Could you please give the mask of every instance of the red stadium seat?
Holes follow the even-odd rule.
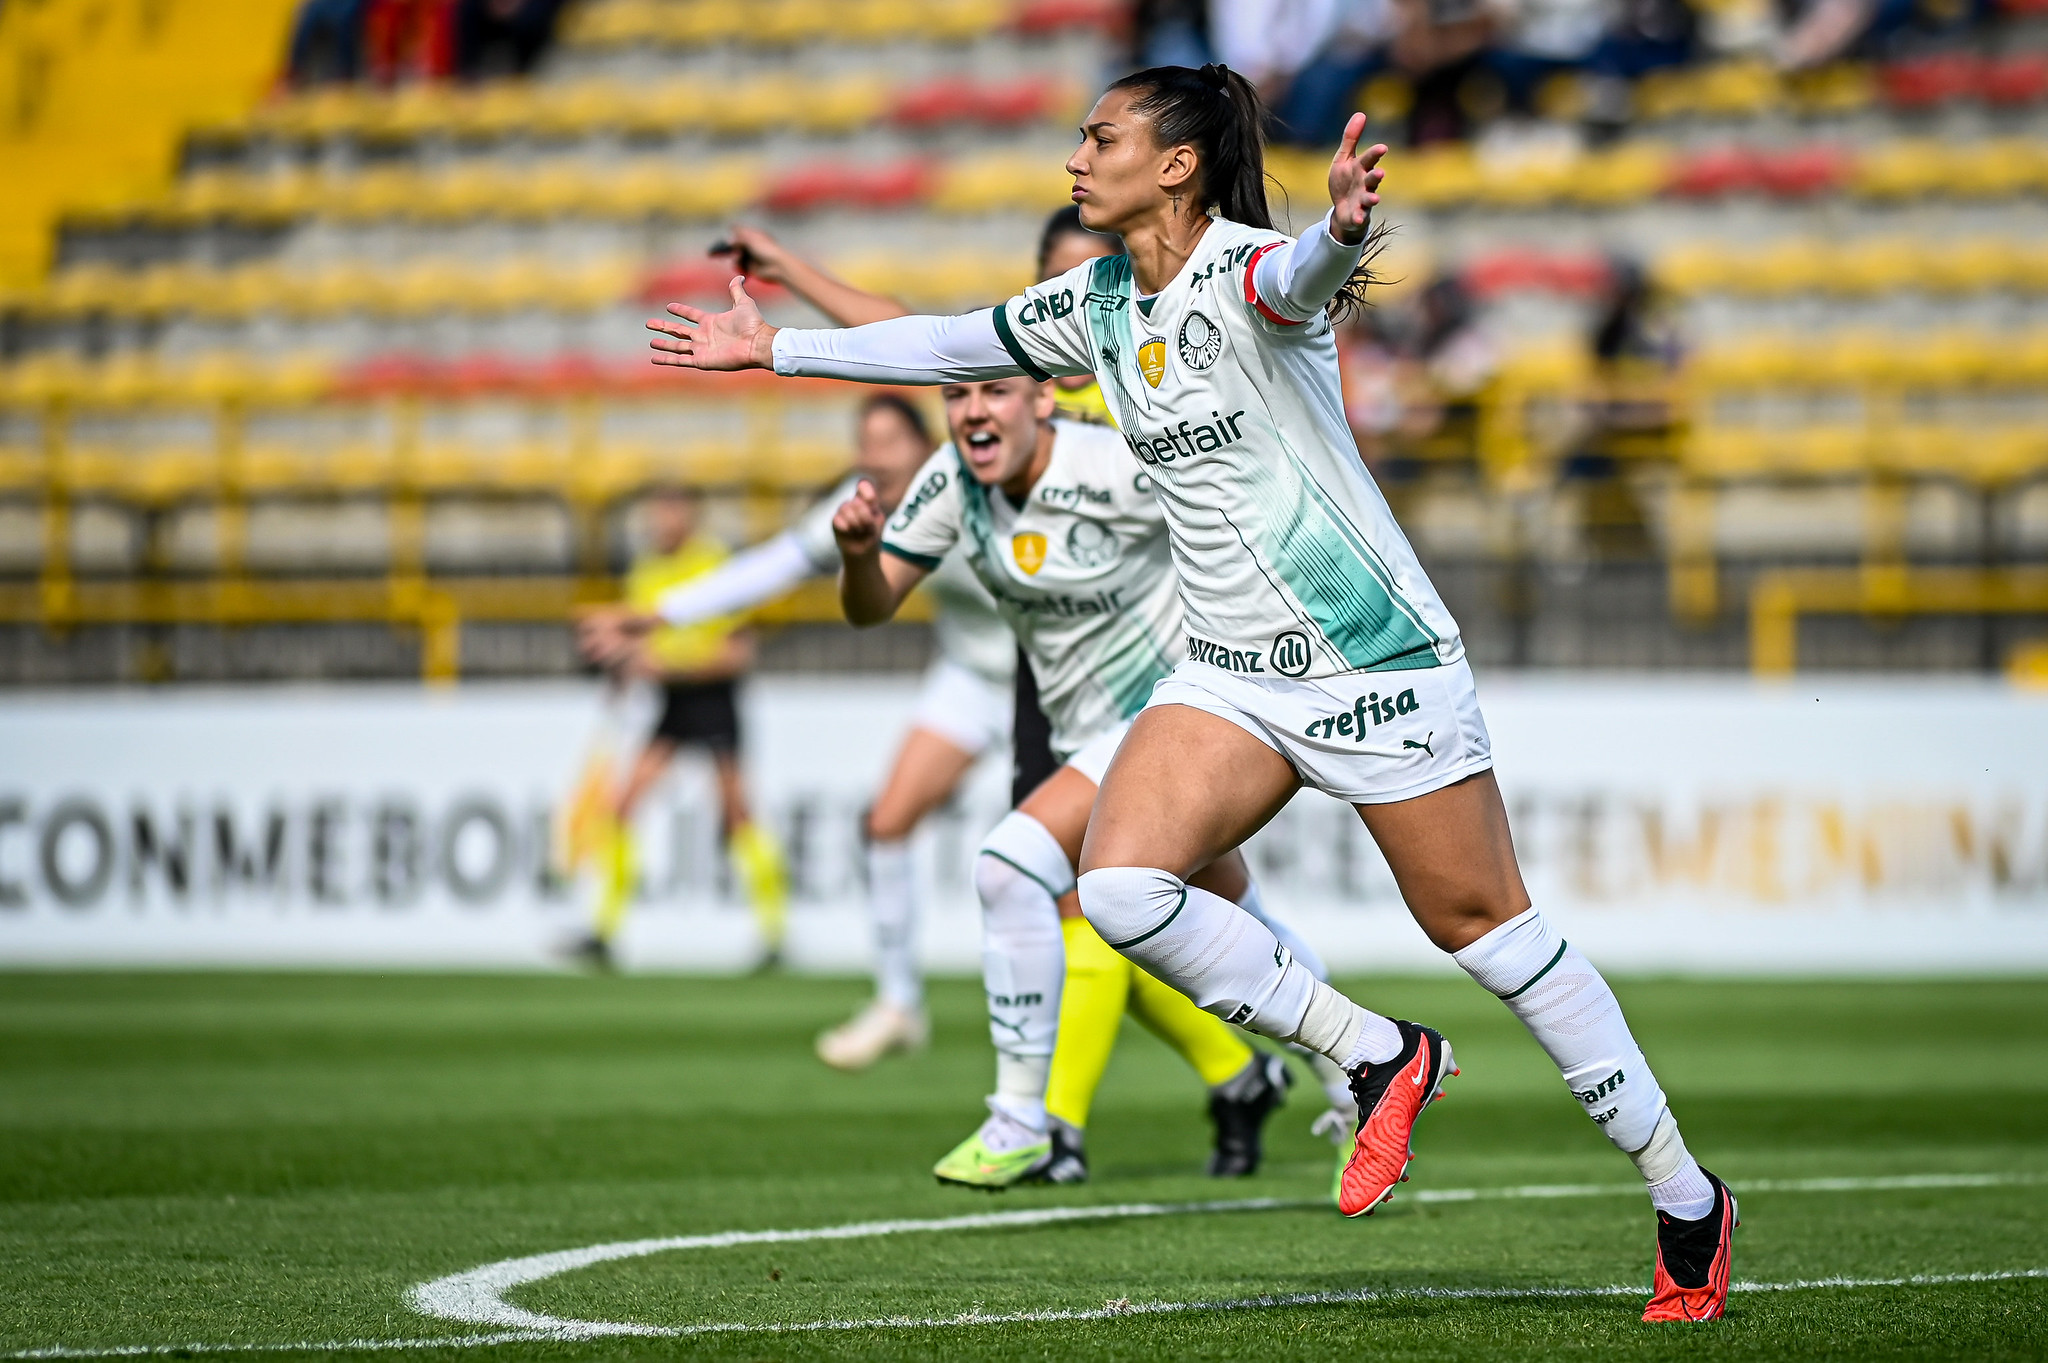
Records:
[[[1045,117],[1053,101],[1053,89],[1048,81],[1028,78],[1007,84],[990,86],[964,79],[946,79],[911,88],[900,95],[890,110],[891,120],[905,127],[934,128],[962,122],[977,122],[999,126],[1030,122]]]
[[[890,111],[890,120],[907,127],[925,128],[981,119],[981,91],[975,83],[963,78],[948,78],[909,88],[897,98]]]
[[[1921,109],[1933,107],[1975,93],[1980,83],[1981,62],[1970,53],[1948,53],[1888,65],[1881,69],[1881,80],[1888,102],[1901,109]]]
[[[441,368],[439,362],[408,352],[392,352],[363,360],[343,371],[336,379],[334,390],[338,395],[362,397],[417,392],[436,386]]]
[[[1986,63],[1981,74],[1982,95],[1987,103],[2005,106],[2020,106],[2038,103],[2048,96],[2048,56],[2039,53],[2014,56]]]
[[[648,274],[633,296],[640,302],[659,305],[670,301],[726,297],[728,283],[736,272],[732,258],[705,256],[675,261]],[[787,295],[779,285],[749,279],[748,293],[758,301],[779,301]]]
[[[464,396],[485,393],[521,391],[530,385],[533,370],[514,358],[488,352],[481,352],[465,356],[445,366],[438,375],[437,390],[452,395]]]
[[[1666,189],[1669,193],[1685,197],[1711,197],[1754,184],[1756,179],[1755,158],[1748,150],[1738,147],[1724,147],[1699,152],[1678,161]]]
[[[1754,163],[1755,181],[1770,193],[1782,197],[1807,197],[1832,191],[1848,181],[1853,169],[1851,158],[1840,149],[1823,144],[1756,156]]]
[[[1116,0],[1025,0],[1016,13],[1013,25],[1017,32],[1028,35],[1041,35],[1074,28],[1094,28],[1113,36],[1126,32],[1130,17],[1129,8]]]
[[[777,212],[806,212],[830,205],[849,205],[872,208],[901,207],[924,199],[931,192],[933,176],[930,168],[922,161],[905,161],[879,167],[851,167],[829,162],[796,169],[774,182],[762,199],[765,207]]]
[[[1552,254],[1539,251],[1510,249],[1474,256],[1466,265],[1460,278],[1468,292],[1481,301],[1517,292],[1544,292],[1570,296],[1596,296],[1607,289],[1612,272],[1606,259],[1596,254],[1563,252]]]

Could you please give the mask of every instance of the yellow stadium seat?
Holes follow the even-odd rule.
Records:
[[[1564,190],[1568,197],[1591,207],[1615,207],[1643,202],[1658,194],[1669,176],[1673,151],[1662,143],[1646,140],[1632,141],[1580,158]]]
[[[1683,297],[1719,291],[1725,288],[1736,267],[1724,247],[1714,242],[1696,242],[1666,250],[1654,259],[1651,266],[1652,277],[1659,287]]]
[[[936,39],[944,41],[963,41],[977,38],[1002,26],[1009,19],[1009,7],[1001,0],[926,0],[922,29]]]
[[[1842,243],[1833,247],[1833,265],[1820,282],[1828,291],[1845,294],[1880,295],[1911,286],[1928,255],[1924,245],[1905,238],[1887,237]]]
[[[1478,194],[1482,178],[1476,160],[1468,148],[1459,146],[1430,149],[1405,156],[1400,161],[1402,191],[1421,207],[1439,208],[1470,201]]]
[[[942,170],[938,188],[930,203],[939,212],[970,214],[1009,210],[1046,211],[1070,200],[1072,180],[1053,159],[1043,156],[996,155],[953,162]]]
[[[1923,255],[1920,278],[1930,287],[1966,292],[2018,287],[2024,275],[2024,263],[2016,243],[2001,238],[1928,243]]]
[[[1923,139],[1902,139],[1880,144],[1861,153],[1856,159],[1851,178],[1852,188],[1866,197],[1885,199],[1911,199],[1939,191],[1941,167],[1945,151],[1942,144]]]
[[[371,221],[400,215],[426,196],[427,189],[419,173],[408,168],[379,168],[325,184],[321,198],[323,212],[344,220]]]
[[[2004,199],[2048,186],[2048,157],[2035,142],[2024,139],[2004,139],[1946,148],[1940,164],[1943,180],[1953,193],[1973,198]]]
[[[752,19],[747,31],[756,43],[769,46],[795,46],[804,42],[833,35],[837,27],[837,7],[828,0],[752,0]]]
[[[1745,253],[1738,269],[1728,282],[1732,290],[1766,296],[1777,296],[1814,290],[1822,286],[1832,268],[1831,252],[1813,239],[1792,238],[1780,241],[1753,253]]]
[[[1869,65],[1857,62],[1836,62],[1824,66],[1792,74],[1786,80],[1786,92],[1797,111],[1810,115],[1829,115],[1858,112],[1874,103],[1877,96],[1876,81]]]
[[[829,82],[812,89],[806,97],[796,100],[783,112],[791,124],[801,129],[824,133],[842,133],[854,131],[878,121],[887,105],[888,87],[880,79],[868,77],[851,77]]]
[[[525,123],[542,136],[567,138],[584,136],[598,130],[621,125],[627,117],[627,106],[635,102],[635,95],[611,81],[595,80],[544,86],[534,93]]]
[[[752,135],[780,125],[787,119],[791,110],[809,98],[809,92],[797,80],[779,77],[760,77],[732,84],[716,90],[698,90],[693,112],[693,124],[727,136]]]

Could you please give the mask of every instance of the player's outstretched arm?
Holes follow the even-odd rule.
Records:
[[[891,620],[906,595],[926,576],[926,570],[881,549],[885,515],[871,483],[863,479],[833,517],[833,531],[842,559],[840,590],[843,612],[850,623],[860,628]]]
[[[767,324],[745,289],[743,277],[731,281],[733,308],[717,313],[679,302],[667,305],[673,320],[650,319],[655,364],[702,370],[771,369],[782,376],[831,378],[881,384],[933,384],[1003,378],[1028,372],[1026,365],[1003,343],[991,310],[950,317],[909,316],[843,329],[778,329]]]

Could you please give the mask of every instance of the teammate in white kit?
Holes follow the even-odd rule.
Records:
[[[1052,1168],[1057,1158],[1045,1100],[1061,1011],[1065,963],[1057,901],[1069,891],[1098,783],[1130,721],[1183,654],[1182,606],[1158,499],[1113,429],[1054,418],[1052,386],[1021,377],[944,388],[951,443],[933,456],[892,516],[864,485],[833,518],[844,563],[840,589],[848,620],[857,625],[879,624],[939,564],[964,559],[989,591],[1024,649],[1062,766],[989,833],[978,852],[973,878],[983,909],[985,975],[998,1068],[987,1120],[934,1168],[943,1181],[998,1188],[1031,1176],[1073,1178]],[[1241,1073],[1226,1076],[1211,1107],[1231,1106],[1245,1131],[1217,1135],[1235,1134],[1249,1145],[1249,1170],[1257,1165],[1259,1128],[1285,1093],[1285,1067],[1277,1057],[1247,1052],[1239,1044]],[[1264,914],[1243,858],[1232,850],[1195,875],[1204,888]],[[1174,994],[1179,1007],[1218,1033],[1225,1029]]]
[[[1350,1070],[1360,1118],[1339,1201],[1346,1214],[1370,1213],[1406,1175],[1414,1122],[1454,1070],[1450,1049],[1433,1029],[1376,1015],[1311,977],[1255,918],[1186,879],[1252,834],[1305,783],[1353,804],[1384,853],[1412,913],[1429,937],[1524,1022],[1600,1129],[1639,1166],[1656,1212],[1658,1250],[1647,1320],[1709,1320],[1724,1311],[1736,1208],[1725,1186],[1696,1163],[1606,980],[1529,905],[1459,634],[1362,464],[1344,422],[1328,312],[1358,299],[1384,147],[1357,149],[1365,118],[1354,114],[1328,175],[1333,210],[1296,241],[1269,226],[1258,97],[1240,75],[1215,67],[1151,69],[1121,79],[1095,104],[1068,165],[1085,226],[1122,236],[1127,251],[1037,286],[998,309],[959,318],[906,318],[838,333],[768,328],[735,280],[730,312],[670,306],[683,325],[655,321],[657,362],[903,383],[1095,371],[1135,456],[1159,489],[1183,586],[1190,655],[1156,690],[1105,774],[1082,854],[1082,907],[1110,943],[1211,1010],[1268,1035],[1309,1045]]]
[[[914,942],[919,908],[909,840],[919,822],[948,798],[980,755],[1008,740],[1015,644],[988,595],[964,563],[954,561],[933,575],[937,656],[926,672],[912,719],[887,777],[864,818],[867,877],[876,944],[875,997],[848,1021],[821,1034],[815,1045],[821,1060],[843,1070],[865,1069],[892,1051],[922,1048],[930,1036]],[[884,393],[861,409],[855,470],[788,529],[661,597],[657,614],[603,613],[586,618],[584,649],[601,660],[629,643],[631,635],[659,624],[685,625],[750,609],[813,576],[836,571],[840,559],[832,533],[831,516],[863,479],[889,507],[901,498],[934,445],[919,410],[900,396]]]

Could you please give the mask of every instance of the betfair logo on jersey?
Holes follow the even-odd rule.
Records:
[[[1069,316],[1074,308],[1074,295],[1072,289],[1064,289],[1054,294],[1046,294],[1027,298],[1019,311],[1018,324],[1028,327],[1050,319],[1060,319]]]
[[[1023,532],[1012,536],[1013,557],[1020,568],[1028,575],[1036,575],[1045,564],[1048,541],[1044,535],[1036,532]]]
[[[1151,340],[1140,346],[1138,352],[1138,363],[1142,374],[1150,386],[1157,388],[1162,381],[1165,371],[1166,348],[1163,340]]]
[[[1183,458],[1192,458],[1237,442],[1242,436],[1238,421],[1246,412],[1241,409],[1227,416],[1212,411],[1213,424],[1195,425],[1185,421],[1148,439],[1125,433],[1126,444],[1143,463],[1154,465],[1168,464]]]
[[[1407,689],[1392,697],[1383,700],[1377,691],[1358,698],[1352,710],[1312,721],[1304,731],[1305,736],[1312,738],[1348,737],[1362,743],[1371,727],[1419,711],[1420,706],[1413,689]],[[1427,751],[1425,744],[1414,745]]]

